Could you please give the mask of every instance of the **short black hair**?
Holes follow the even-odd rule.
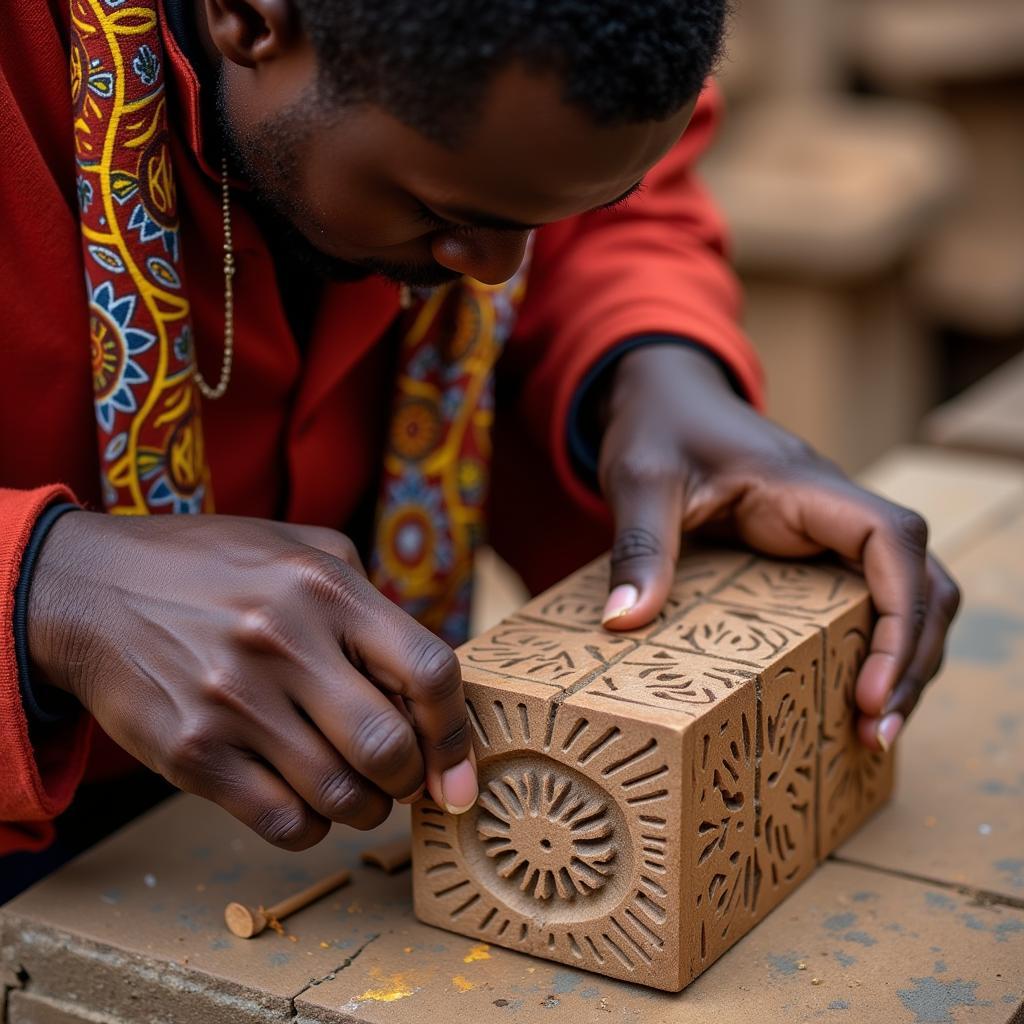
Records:
[[[293,0],[321,64],[319,85],[329,99],[346,104],[369,102],[381,106],[402,121],[438,141],[453,143],[477,110],[482,92],[498,69],[518,60],[534,71],[555,71],[563,77],[565,100],[589,113],[601,125],[665,119],[695,97],[720,56],[730,0]]]

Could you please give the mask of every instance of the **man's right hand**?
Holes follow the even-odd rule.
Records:
[[[180,788],[214,800],[272,844],[291,850],[305,849],[325,837],[332,820],[369,830],[387,818],[393,799],[409,802],[426,786],[435,801],[459,814],[476,800],[477,785],[458,661],[448,646],[387,600],[367,580],[351,540],[328,529],[225,516],[123,518],[77,510],[63,516],[52,528],[34,570],[29,601],[29,647],[34,673],[76,697],[118,744]]]

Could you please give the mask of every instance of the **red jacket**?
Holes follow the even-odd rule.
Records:
[[[100,508],[85,291],[76,210],[68,63],[67,5],[59,0],[7,4],[0,33],[0,418],[0,852],[44,846],[52,834],[49,821],[67,806],[84,774],[111,768],[111,743],[83,717],[33,749],[21,705],[12,634],[13,597],[23,549],[39,511],[63,493]],[[691,168],[710,140],[718,106],[716,92],[707,89],[684,138],[647,177],[647,189],[624,211],[585,214],[538,230],[528,292],[516,331],[499,366],[501,395],[495,441],[492,523],[493,540],[534,588],[551,583],[608,542],[608,523],[602,504],[574,475],[567,447],[567,410],[583,376],[610,348],[639,333],[666,333],[697,339],[725,361],[752,401],[760,402],[760,373],[755,356],[737,326],[739,291],[723,257],[723,227]],[[391,396],[385,346],[377,344],[397,313],[397,290],[379,279],[328,286],[304,359],[283,314],[269,252],[252,220],[236,210],[236,364],[227,397],[204,408],[204,424],[217,508],[222,512],[314,523],[342,529],[374,477]],[[183,217],[182,235],[200,362],[207,380],[217,377],[222,327],[221,221],[217,178],[201,160],[198,83],[170,33],[165,31],[175,102],[175,163]],[[526,535],[516,524],[539,521],[533,504],[543,505],[544,536]]]

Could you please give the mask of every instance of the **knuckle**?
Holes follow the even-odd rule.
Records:
[[[416,744],[411,728],[397,712],[390,710],[370,715],[357,731],[353,741],[359,767],[371,778],[375,779],[388,777],[400,771],[415,754]]]
[[[237,674],[229,669],[221,667],[210,667],[201,676],[199,680],[200,691],[208,703],[235,709],[239,709],[247,704],[246,695],[247,688],[243,679]]]
[[[288,848],[302,842],[308,829],[309,823],[307,814],[298,806],[271,806],[260,809],[252,825],[254,831],[272,845]]]
[[[235,626],[235,635],[244,646],[261,651],[274,651],[287,647],[288,628],[285,615],[277,605],[266,603],[252,606],[241,611]]]
[[[937,602],[944,616],[951,622],[958,613],[962,600],[962,595],[959,586],[951,579],[947,577],[938,584]]]
[[[170,743],[166,755],[168,773],[178,778],[188,778],[202,772],[205,766],[215,763],[215,753],[220,744],[212,725],[204,720],[198,719],[181,727]]]
[[[913,601],[911,611],[911,620],[913,631],[914,638],[920,638],[927,620],[929,608],[927,599],[923,593],[916,595]]]
[[[619,567],[659,558],[662,554],[662,544],[658,537],[650,530],[640,527],[633,527],[620,531],[616,536],[611,553],[611,562],[613,566]]]
[[[435,637],[427,635],[417,645],[412,659],[411,684],[418,699],[433,703],[441,703],[451,699],[461,691],[462,682],[460,665],[454,652],[447,644]]]
[[[324,552],[310,550],[299,553],[293,560],[293,581],[295,589],[301,598],[317,604],[327,603],[336,605],[352,600],[352,579],[357,575],[347,562]]]
[[[367,794],[365,789],[354,772],[346,766],[334,768],[321,774],[316,789],[317,803],[332,820],[341,821],[360,814],[366,804]]]
[[[662,488],[680,477],[679,465],[665,461],[651,453],[631,453],[609,468],[608,482],[615,490],[636,491],[646,491]]]
[[[892,530],[898,542],[906,549],[915,554],[923,554],[927,547],[929,535],[929,528],[926,520],[918,512],[899,506],[892,506]]]
[[[469,749],[471,737],[470,730],[470,723],[468,717],[464,717],[460,724],[445,732],[440,739],[432,744],[434,751],[440,753],[460,753]]]
[[[834,469],[834,464],[819,452],[808,442],[797,435],[787,434],[780,444],[780,460],[783,465],[793,470],[803,470],[809,467]]]

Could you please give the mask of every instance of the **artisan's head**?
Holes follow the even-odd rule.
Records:
[[[494,284],[510,277],[520,264],[530,228],[614,202],[627,194],[685,130],[704,79],[718,57],[728,0],[375,0],[196,0],[200,30],[219,75],[221,118],[235,161],[263,200],[299,231],[299,247],[319,251],[318,263],[344,277],[377,271],[410,283],[435,284],[463,274]]]

